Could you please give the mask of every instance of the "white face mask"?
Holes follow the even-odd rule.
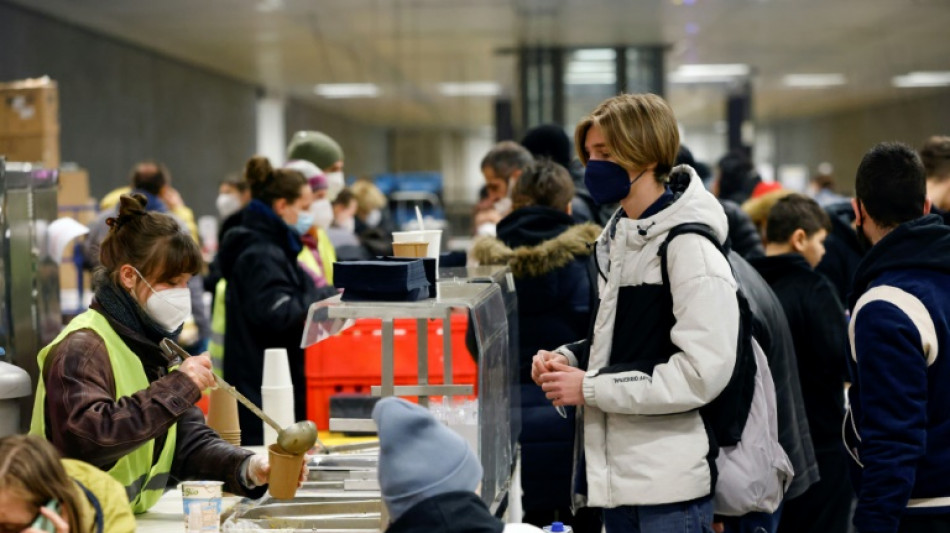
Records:
[[[188,287],[167,289],[157,292],[145,279],[139,271],[134,269],[145,284],[149,287],[153,294],[147,298],[145,307],[146,313],[161,327],[166,331],[171,332],[176,331],[184,322],[191,313],[191,295]]]
[[[342,220],[339,220],[336,222],[337,226],[352,233],[355,232],[355,220],[353,217],[349,217]]]
[[[366,217],[365,222],[369,227],[374,227],[378,226],[381,221],[382,217],[382,212],[378,209],[374,209],[368,213]]]
[[[335,198],[338,193],[345,187],[345,177],[342,171],[337,171],[333,172],[329,172],[324,174],[327,180],[328,186],[328,196],[331,200]]]
[[[218,196],[216,200],[216,207],[222,219],[227,218],[241,209],[241,202],[239,198],[233,194],[223,193]]]
[[[319,227],[325,229],[333,222],[333,210],[330,201],[324,198],[325,199],[315,200],[310,207],[310,211],[313,216],[314,224]]]
[[[493,207],[500,215],[505,216],[511,212],[512,206],[512,201],[509,197],[505,197],[494,203]]]

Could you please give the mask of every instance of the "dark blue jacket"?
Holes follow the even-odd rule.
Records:
[[[855,468],[858,498],[854,522],[860,532],[896,532],[903,514],[950,514],[950,505],[934,498],[950,498],[950,363],[941,351],[950,345],[950,230],[938,216],[930,215],[898,226],[872,248],[859,265],[851,298],[853,358],[849,361],[853,384],[849,392],[853,419],[860,441],[851,436],[849,444],[863,467]]]
[[[566,408],[567,418],[561,418],[544,393],[530,378],[531,360],[538,350],[552,348],[587,336],[593,295],[587,269],[590,250],[588,245],[599,236],[600,229],[592,224],[574,225],[571,215],[544,207],[525,207],[512,212],[497,225],[498,239],[481,239],[473,249],[472,255],[481,264],[508,264],[515,278],[518,301],[519,360],[521,388],[522,428],[521,434],[522,458],[523,505],[526,511],[566,508],[570,505],[570,486],[574,436],[574,408]]]
[[[304,374],[304,353],[300,346],[305,322],[310,304],[329,296],[315,287],[312,279],[298,265],[297,256],[302,247],[299,235],[289,227],[265,204],[254,199],[242,212],[242,223],[226,233],[219,252],[222,275],[227,280],[224,378],[257,405],[261,405],[261,390],[264,350],[268,348],[283,348],[287,350],[294,389],[296,420],[306,419],[306,382]],[[243,445],[260,445],[263,441],[263,423],[247,409],[240,405],[239,414]]]

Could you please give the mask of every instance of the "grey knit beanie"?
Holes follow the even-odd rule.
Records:
[[[422,501],[441,494],[458,491],[474,492],[482,480],[483,468],[467,442],[458,434],[434,418],[427,409],[399,398],[389,397],[379,401],[374,408],[372,416],[377,426],[380,443],[378,474],[383,499],[389,511],[391,520],[395,521],[408,510]]]
[[[322,170],[326,170],[344,158],[342,149],[338,143],[330,137],[323,133],[315,131],[298,131],[293,136],[288,146],[287,153],[287,160],[308,160]]]

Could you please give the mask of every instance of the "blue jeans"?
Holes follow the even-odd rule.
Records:
[[[780,506],[774,513],[755,512],[744,515],[740,517],[725,517],[723,521],[724,527],[724,533],[776,533],[781,516],[782,506]]]
[[[712,533],[713,514],[711,498],[707,497],[686,502],[656,505],[624,506],[604,510],[604,522],[607,533]]]

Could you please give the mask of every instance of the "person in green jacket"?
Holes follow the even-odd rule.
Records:
[[[16,435],[0,439],[0,531],[26,532],[33,533],[44,530],[32,527],[40,517],[45,517],[57,533],[122,533],[135,531],[136,524],[123,486],[104,472],[83,462],[61,458],[53,446],[43,439],[34,436]],[[45,506],[53,501],[59,508],[58,512]]]

